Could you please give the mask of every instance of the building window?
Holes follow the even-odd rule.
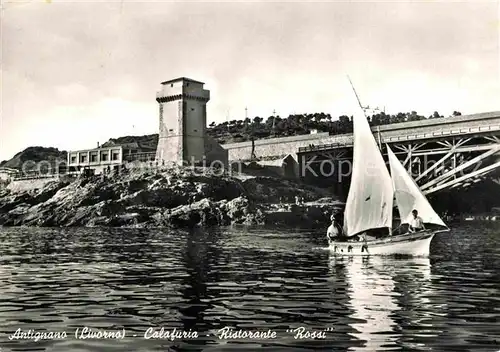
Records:
[[[192,130],[195,132],[198,132],[198,130],[196,129]]]
[[[108,159],[108,154],[106,153],[101,155],[101,160],[103,161],[107,161]]]
[[[173,83],[172,82],[170,86],[173,87]]]
[[[173,129],[169,129],[169,132],[173,132],[174,130]]]
[[[87,158],[86,155],[82,155],[81,157],[80,155],[80,162],[83,163],[87,162]]]
[[[113,153],[112,156],[112,160],[114,161],[119,160],[119,153]]]
[[[191,107],[191,111],[194,111],[196,109],[192,108]]]
[[[91,162],[96,162],[97,160],[97,155],[91,155]]]
[[[71,163],[76,163],[77,159],[77,157],[76,156],[72,156],[71,159]]]

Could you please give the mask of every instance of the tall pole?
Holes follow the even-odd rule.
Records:
[[[277,111],[273,110],[273,114],[272,129],[272,133],[274,136],[275,132],[275,124],[276,112]]]

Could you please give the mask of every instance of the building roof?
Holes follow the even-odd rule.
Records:
[[[72,150],[68,151],[68,153],[87,152],[93,152],[98,151],[111,149],[115,150],[119,149],[123,149],[122,145],[118,144],[116,145],[100,146],[96,148],[84,149]]]
[[[163,84],[167,84],[176,82],[181,81],[186,81],[200,84],[204,84],[204,82],[197,81],[186,77],[179,77],[179,78],[168,80],[161,83],[163,86]]]

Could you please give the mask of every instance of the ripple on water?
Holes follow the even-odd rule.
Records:
[[[324,233],[255,230],[240,228],[215,230],[204,233],[198,230],[192,233],[133,229],[0,229],[0,336],[8,336],[18,328],[73,332],[84,325],[94,329],[126,329],[128,335],[123,341],[105,340],[77,340],[73,336],[57,341],[7,341],[0,344],[5,349],[60,351],[148,351],[185,350],[221,351],[243,350],[296,351],[315,350],[390,351],[499,350],[500,335],[496,322],[500,311],[500,228],[491,227],[460,227],[433,240],[430,259],[359,258],[354,260],[332,258],[322,244]],[[220,340],[213,335],[224,326],[250,330],[276,330],[280,338],[266,341]],[[147,340],[141,337],[149,327],[200,331],[198,340]],[[300,340],[287,330],[301,327],[311,330],[331,329],[322,340]]]

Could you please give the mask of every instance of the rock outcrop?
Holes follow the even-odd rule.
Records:
[[[303,225],[327,222],[332,206],[327,203],[322,203],[316,206],[305,205],[298,208],[294,205],[292,211],[276,208],[278,203],[286,198],[290,200],[296,196],[301,196],[306,201],[313,201],[325,197],[325,191],[286,180],[270,177],[242,178],[225,175],[220,176],[209,169],[194,169],[181,168],[158,171],[147,170],[139,172],[129,171],[104,179],[100,177],[77,179],[73,181],[54,181],[37,190],[15,192],[6,190],[0,191],[0,225],[7,226],[109,226],[118,227],[125,226],[148,227],[184,227],[239,224],[256,225],[275,223],[282,223],[286,212],[294,221],[283,221],[296,226],[299,218]],[[280,218],[276,213],[283,213]]]

